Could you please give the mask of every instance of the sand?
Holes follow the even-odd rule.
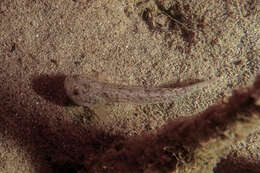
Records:
[[[241,2],[237,0],[229,1],[184,1],[178,0],[174,1],[132,0],[123,1],[76,0],[47,0],[43,1],[35,0],[0,1],[0,141],[0,172],[4,173],[27,172],[32,173],[55,172],[76,172],[85,166],[84,161],[92,155],[100,154],[115,140],[125,138],[132,138],[143,133],[148,133],[162,127],[168,119],[174,118],[187,117],[205,110],[211,105],[225,101],[233,89],[250,86],[260,69],[259,46],[259,6],[256,1],[245,0]],[[217,78],[217,82],[198,92],[179,98],[174,98],[172,103],[148,105],[117,104],[82,107],[73,105],[67,97],[62,85],[65,77],[73,74],[84,74],[100,80],[126,85],[151,86],[170,85],[174,87],[184,86],[196,82]],[[223,160],[222,165],[234,164],[233,160],[244,159],[249,161],[248,165],[259,163],[259,130],[255,129],[245,142],[232,145],[231,149],[230,160]]]

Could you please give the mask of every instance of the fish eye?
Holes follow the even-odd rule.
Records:
[[[77,96],[79,95],[79,90],[78,89],[74,89],[73,92],[74,95]]]

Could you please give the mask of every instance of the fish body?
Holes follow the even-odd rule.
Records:
[[[194,92],[208,86],[213,80],[208,81],[200,82],[196,84],[181,88],[161,87],[143,87],[129,86],[125,86],[103,82],[94,80],[86,76],[82,75],[75,75],[73,76],[69,76],[65,78],[64,86],[66,93],[71,100],[78,105],[84,106],[88,106],[98,104],[103,104],[115,102],[123,103],[144,104],[152,104],[170,102],[175,98],[181,97]]]

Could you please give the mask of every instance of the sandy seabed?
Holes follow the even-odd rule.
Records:
[[[225,101],[233,89],[251,86],[260,68],[259,47],[259,22],[259,2],[255,0],[210,1],[206,0],[191,1],[171,0],[128,0],[124,1],[114,0],[44,0],[0,0],[0,141],[0,173],[40,173],[51,172],[71,173],[95,170],[95,163],[92,158],[102,157],[103,153],[109,154],[108,149],[120,150],[120,145],[113,146],[116,141],[123,141],[132,138],[139,138],[145,133],[153,133],[160,128],[170,119],[186,118],[205,110],[211,105]],[[145,105],[117,104],[83,107],[72,105],[64,92],[63,83],[66,76],[74,74],[84,74],[100,80],[126,85],[151,86],[158,86],[166,84],[176,87],[183,86],[203,80],[217,78],[217,82],[198,92],[179,98],[173,98],[172,103]],[[218,168],[211,171],[217,173],[221,173],[231,166],[237,168],[237,172],[243,172],[249,167],[259,167],[260,149],[260,131],[256,128],[245,140],[231,144],[229,157],[221,161]],[[114,172],[106,167],[104,159],[104,172]],[[133,168],[130,172],[139,172]],[[127,162],[123,164],[135,164]]]

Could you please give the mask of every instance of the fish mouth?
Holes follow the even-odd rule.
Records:
[[[79,75],[75,75],[73,76],[67,76],[64,81],[64,88],[67,96],[74,102],[75,102],[76,97],[79,96],[80,93],[75,84],[76,80],[74,80],[78,78],[77,76]]]

